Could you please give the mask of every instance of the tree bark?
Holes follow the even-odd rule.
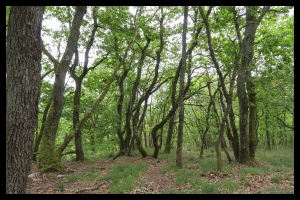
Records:
[[[44,10],[44,6],[12,6],[10,12],[6,44],[6,133],[6,194],[25,194],[28,176],[31,168],[33,151],[34,132],[36,128],[38,119],[38,104],[40,95],[41,77],[41,34],[42,22]]]

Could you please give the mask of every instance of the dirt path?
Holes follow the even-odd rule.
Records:
[[[163,174],[160,173],[160,169],[164,167],[167,163],[166,161],[157,159],[150,157],[142,158],[138,156],[127,157],[126,155],[122,157],[118,157],[116,160],[108,159],[102,159],[95,161],[91,161],[91,163],[83,162],[69,162],[63,163],[68,167],[64,172],[46,173],[42,174],[38,172],[36,163],[33,163],[31,171],[31,178],[28,178],[27,191],[28,194],[73,194],[77,193],[86,194],[109,194],[110,192],[109,188],[111,183],[111,180],[104,180],[100,181],[96,180],[90,181],[84,180],[86,181],[68,181],[66,177],[73,174],[77,175],[90,172],[100,174],[103,176],[109,173],[112,166],[116,164],[127,164],[148,163],[148,170],[142,174],[135,182],[136,188],[126,193],[131,194],[157,194],[163,191],[170,190],[174,190],[178,191],[182,190],[187,191],[189,190],[189,184],[177,186],[175,184],[175,176],[170,172]],[[226,174],[226,176],[240,182],[240,188],[234,193],[258,193],[263,189],[270,185],[270,176],[252,175],[247,178],[251,180],[251,187],[245,187],[243,183],[236,174],[238,173]],[[202,179],[212,183],[223,180],[223,175],[210,173],[202,174]],[[290,191],[294,189],[294,175],[292,175],[292,180],[285,180],[280,183],[280,187]]]

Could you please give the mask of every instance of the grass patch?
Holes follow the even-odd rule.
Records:
[[[219,185],[219,188],[222,192],[227,193],[231,193],[238,189],[239,187],[239,182],[238,182],[234,180],[226,179],[228,180],[225,180],[221,183],[217,184]]]
[[[268,187],[267,192],[266,190],[266,194],[294,194],[294,191],[286,191],[282,189],[275,185]]]
[[[239,174],[242,175],[258,174],[266,174],[270,173],[270,167],[262,166],[257,166],[253,167],[249,166],[241,166],[239,170]]]
[[[276,183],[276,184],[280,183],[281,177],[279,176],[272,176],[270,180],[271,180],[272,183]]]
[[[64,187],[65,189],[64,183],[60,181],[56,186],[57,189],[61,191],[63,191]]]
[[[201,159],[200,164],[199,162],[200,168],[202,171],[203,172],[216,171],[217,169],[217,164],[215,160],[216,159],[210,158],[209,159],[205,159],[205,161]]]
[[[140,174],[142,172],[147,170],[148,166],[147,165],[142,163],[139,163],[134,165],[128,164],[124,164],[114,165],[112,168],[111,172],[105,176],[100,179],[104,180],[108,180],[108,179],[112,180],[112,185],[111,183],[110,189],[112,193],[119,193],[117,194],[123,193],[129,191],[135,187],[134,183],[136,179]]]
[[[162,169],[161,167],[160,171],[163,175],[164,174],[168,172],[177,172],[179,170],[176,165],[172,164],[167,164],[169,165],[165,165]]]
[[[217,194],[218,192],[218,188],[217,184],[214,184],[203,182],[202,187],[202,194]]]
[[[186,183],[192,183],[194,178],[198,173],[196,170],[180,169],[176,174],[175,185],[178,185],[176,186]]]
[[[87,181],[96,180],[100,180],[100,176],[101,177],[99,174],[91,172],[87,172],[89,173],[80,174],[76,175],[77,174],[72,174],[66,178],[68,179],[67,180],[72,182],[79,181]]]
[[[263,161],[263,162],[268,164],[274,167],[286,168],[287,167],[294,167],[294,150],[289,148],[277,148],[279,149],[270,150],[272,151],[266,150],[258,149],[256,159],[259,160]]]

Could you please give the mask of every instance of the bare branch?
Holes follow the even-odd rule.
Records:
[[[41,45],[42,51],[50,60],[54,65],[54,67],[59,64],[59,61],[58,60],[53,57],[55,56],[52,56],[50,52],[46,49],[44,44],[42,40],[41,41]]]

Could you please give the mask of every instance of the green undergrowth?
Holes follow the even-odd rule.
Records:
[[[135,187],[134,183],[141,173],[142,172],[147,170],[148,168],[147,164],[139,163],[137,164],[122,164],[114,165],[111,170],[110,173],[101,178],[103,180],[112,180],[112,184],[110,185],[110,189],[111,193],[115,193],[118,194],[127,192],[131,190]]]

